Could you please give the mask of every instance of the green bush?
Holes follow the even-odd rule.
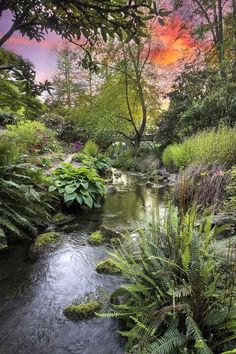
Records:
[[[63,197],[64,201],[67,206],[71,206],[73,203],[81,205],[86,205],[90,208],[95,208],[100,207],[100,200],[105,194],[106,190],[103,179],[99,177],[95,170],[84,167],[77,168],[72,165],[68,163],[62,163],[60,167],[53,171],[52,178],[52,184],[49,188],[49,191],[56,191]]]
[[[110,168],[110,159],[104,155],[103,154],[99,154],[95,157],[87,154],[81,153],[77,153],[74,158],[75,161],[81,162],[81,164],[89,168],[94,168],[99,174],[104,175],[106,171]]]
[[[92,140],[88,140],[85,144],[83,148],[83,152],[88,155],[96,156],[98,154],[99,150],[99,148],[97,144]]]
[[[42,188],[41,192],[34,187],[35,177],[38,173],[34,166],[27,164],[20,164],[22,163],[13,164],[8,162],[4,166],[1,162],[0,171],[0,243],[5,244],[14,239],[28,238],[37,234],[37,226],[43,226],[49,218],[50,212],[52,208],[48,202],[48,196]]]
[[[205,354],[221,353],[225,350],[234,349],[236,344],[236,304],[235,297],[236,285],[234,280],[236,271],[233,265],[235,261],[233,253],[233,245],[236,241],[235,236],[225,240],[217,241],[217,235],[224,229],[216,227],[212,228],[212,218],[210,217],[204,221],[197,214],[195,209],[191,209],[181,220],[176,210],[170,208],[165,218],[160,220],[157,225],[148,225],[140,229],[137,238],[131,237],[128,244],[119,248],[112,255],[118,268],[122,271],[122,276],[129,282],[114,291],[112,295],[113,312],[104,314],[101,316],[121,318],[126,321],[127,329],[120,333],[128,338],[128,347],[126,351],[147,354],[165,354],[182,353]]]
[[[113,166],[117,168],[122,168],[126,170],[134,169],[137,163],[137,159],[136,155],[134,155],[133,151],[129,150],[127,150],[117,156],[113,161]]]
[[[18,162],[20,160],[21,152],[18,146],[10,140],[7,136],[3,135],[1,136],[0,137],[0,166],[4,166],[10,164],[14,164]]]
[[[236,162],[236,128],[221,127],[218,129],[214,129],[198,133],[187,139],[183,143],[170,145],[163,152],[162,158],[164,165],[168,168],[178,168],[185,167],[192,163],[206,163],[209,165],[218,163],[219,164],[228,164],[230,166]]]
[[[15,125],[7,125],[7,136],[14,140],[18,144],[31,153],[38,152],[40,153],[58,148],[58,145],[54,137],[53,132],[46,128],[44,124],[36,121],[25,120],[21,120]]]

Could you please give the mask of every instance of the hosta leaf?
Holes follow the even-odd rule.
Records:
[[[77,187],[78,186],[71,186],[69,185],[65,187],[65,192],[68,194],[70,194],[76,191]]]
[[[75,199],[76,199],[77,193],[73,193],[69,194],[65,193],[64,196],[64,200],[65,202],[72,201]]]
[[[58,188],[56,186],[52,185],[50,185],[49,188],[49,192],[52,192],[56,190]]]
[[[85,204],[91,208],[93,207],[93,198],[92,200],[91,196],[87,195],[89,196],[82,195],[84,196],[82,197]]]

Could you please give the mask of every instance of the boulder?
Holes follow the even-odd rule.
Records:
[[[117,192],[117,188],[114,186],[109,186],[108,189],[107,188],[109,194],[115,194]]]
[[[114,275],[120,275],[121,273],[121,271],[117,266],[114,261],[110,258],[107,259],[98,263],[96,267],[96,271],[100,273]]]
[[[86,303],[80,304],[74,304],[67,306],[64,310],[64,312],[65,316],[72,320],[76,320],[75,321],[87,319],[95,316],[96,312],[100,310],[100,304],[96,301],[91,301]]]

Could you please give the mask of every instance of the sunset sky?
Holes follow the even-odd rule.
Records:
[[[157,24],[153,25],[152,46],[152,50],[150,56],[150,60],[155,64],[166,69],[185,57],[192,54],[196,44],[192,38],[191,39],[190,31],[179,16],[176,15],[169,18],[166,22],[166,26],[161,26]],[[67,42],[53,33],[46,35],[45,39],[39,43],[34,40],[30,40],[26,37],[22,37],[17,31],[6,43],[3,47],[23,56],[25,58],[29,59],[35,66],[37,73],[37,79],[40,81],[51,78],[55,72],[56,66],[56,53],[55,49],[61,49]],[[0,26],[0,34],[4,34],[11,25],[10,14],[6,12],[4,17],[1,21]]]

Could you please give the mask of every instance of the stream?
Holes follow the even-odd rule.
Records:
[[[68,226],[61,243],[56,249],[33,262],[27,259],[27,246],[23,244],[12,249],[10,254],[0,257],[0,354],[120,354],[124,354],[124,341],[118,333],[119,325],[118,320],[97,318],[76,322],[70,321],[63,315],[63,309],[76,299],[88,292],[95,291],[98,286],[104,287],[111,293],[123,280],[116,276],[98,274],[95,269],[97,263],[106,258],[106,246],[92,247],[87,242],[88,235],[99,228],[102,224],[112,228],[132,230],[140,220],[151,220],[154,211],[162,207],[164,188],[153,190],[145,187],[146,180],[143,176],[131,173],[122,173],[121,177],[115,179],[114,183],[117,189],[117,193],[108,195],[101,209],[76,215],[76,219]]]

